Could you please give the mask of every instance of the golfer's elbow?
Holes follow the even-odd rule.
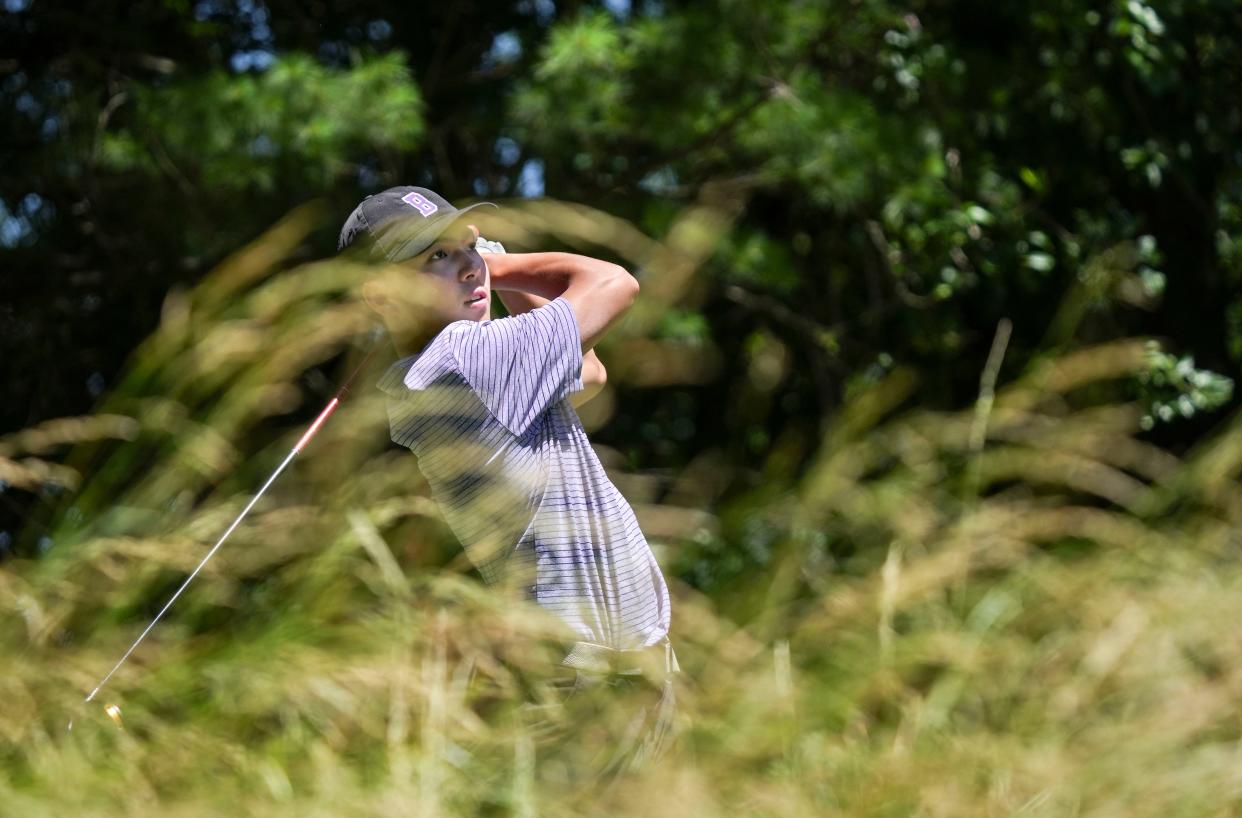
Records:
[[[578,269],[580,274],[573,279],[563,295],[575,311],[584,352],[590,350],[617,320],[631,308],[640,289],[638,283],[630,273],[619,265],[595,259],[586,259]]]
[[[621,286],[627,293],[631,304],[636,300],[641,288],[637,278],[624,268],[617,265],[618,274],[621,279]]]
[[[608,264],[605,285],[608,289],[612,300],[618,309],[618,314],[626,312],[634,303],[640,291],[640,285],[636,278],[620,265]]]

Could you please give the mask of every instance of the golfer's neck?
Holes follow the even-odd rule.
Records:
[[[430,327],[426,325],[397,327],[387,323],[388,332],[398,355],[404,357],[416,354],[422,351],[443,327]]]

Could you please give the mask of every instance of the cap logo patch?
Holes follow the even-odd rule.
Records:
[[[423,217],[427,217],[435,213],[439,209],[437,204],[429,200],[417,192],[410,192],[402,197],[400,200],[418,210]]]

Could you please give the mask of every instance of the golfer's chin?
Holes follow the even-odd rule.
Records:
[[[458,312],[458,320],[484,321],[490,317],[490,309],[491,299],[490,292],[482,298],[472,302],[462,304]]]

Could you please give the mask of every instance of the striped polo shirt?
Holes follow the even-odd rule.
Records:
[[[387,395],[392,440],[414,451],[443,515],[486,582],[511,588],[562,620],[584,645],[630,651],[664,641],[670,621],[669,595],[662,573],[629,505],[606,474],[568,397],[581,389],[582,344],[571,304],[562,297],[525,314],[479,322],[463,320],[449,324],[419,354],[398,360],[379,381]]]

